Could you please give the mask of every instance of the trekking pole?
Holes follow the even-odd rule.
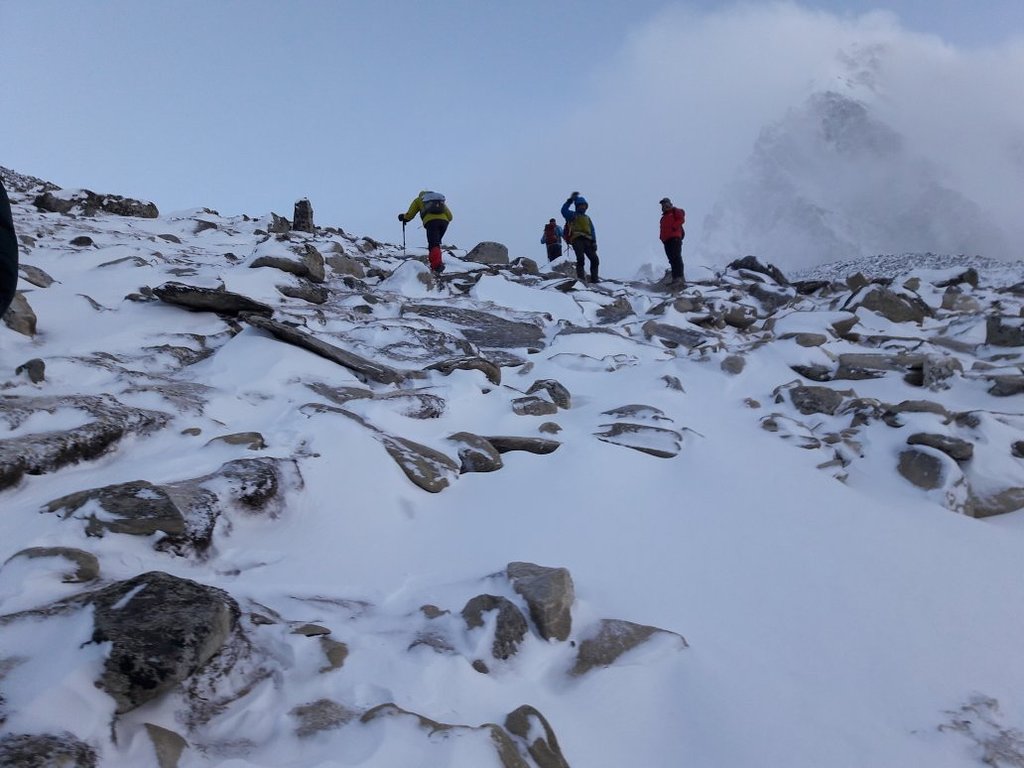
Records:
[[[403,258],[407,257],[406,250],[406,223],[403,218],[402,225],[402,230],[403,252]]]

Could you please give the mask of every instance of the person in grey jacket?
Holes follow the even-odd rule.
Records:
[[[0,181],[0,316],[5,312],[13,300],[18,279],[18,243],[14,228],[9,198],[1,180]]]

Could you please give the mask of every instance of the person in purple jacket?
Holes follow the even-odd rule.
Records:
[[[14,228],[9,198],[1,180],[0,181],[0,316],[5,312],[13,300],[18,279],[18,243]]]

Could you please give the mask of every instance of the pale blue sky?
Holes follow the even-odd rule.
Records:
[[[540,257],[539,230],[573,188],[590,195],[609,273],[658,249],[648,236],[658,199],[667,193],[688,206],[690,223],[696,223],[718,170],[732,171],[761,123],[782,113],[795,93],[777,73],[805,66],[788,52],[813,45],[799,33],[861,24],[876,2],[805,1],[798,8],[820,11],[778,28],[756,24],[757,14],[730,16],[727,4],[707,2],[536,0],[502,3],[485,0],[358,2],[335,0],[146,0],[0,0],[1,59],[6,82],[0,131],[0,164],[59,183],[151,199],[166,211],[206,205],[228,214],[290,213],[295,199],[309,196],[318,222],[397,243],[402,236],[395,215],[421,187],[446,191],[456,218],[446,240],[463,248],[485,238],[506,242],[516,255]],[[885,4],[899,33],[934,35],[968,58],[1024,48],[1023,0],[904,0]],[[746,91],[728,78],[734,69],[747,87],[761,65],[773,89]],[[722,39],[728,43],[693,57],[702,40]],[[686,131],[714,112],[718,122],[693,135]],[[411,246],[423,237],[415,228],[408,233]],[[764,10],[776,3],[746,4]]]

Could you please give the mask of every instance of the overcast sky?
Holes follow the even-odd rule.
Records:
[[[70,187],[151,199],[164,211],[207,206],[225,215],[279,213],[291,217],[293,201],[306,195],[313,203],[317,223],[392,242],[402,241],[396,215],[422,187],[444,191],[456,216],[445,242],[468,248],[482,239],[505,242],[515,255],[541,257],[540,228],[574,188],[589,196],[607,275],[627,276],[639,262],[664,260],[657,238],[658,198],[669,195],[688,210],[688,248],[716,194],[742,162],[762,126],[784,114],[824,77],[837,51],[862,39],[911,50],[924,63],[917,69],[904,65],[896,94],[916,94],[935,63],[945,68],[944,115],[907,105],[906,125],[956,120],[957,104],[970,103],[977,123],[1003,122],[1007,131],[1023,129],[1024,2],[1020,0],[894,0],[879,14],[873,1],[842,0],[734,5],[705,1],[519,0],[515,4],[483,0],[348,2],[340,0],[146,0],[0,0],[0,59],[5,77],[0,126],[0,164]],[[423,232],[412,226],[408,245],[422,245]],[[1017,176],[1024,176],[1023,142]],[[921,140],[947,140],[934,131]]]

